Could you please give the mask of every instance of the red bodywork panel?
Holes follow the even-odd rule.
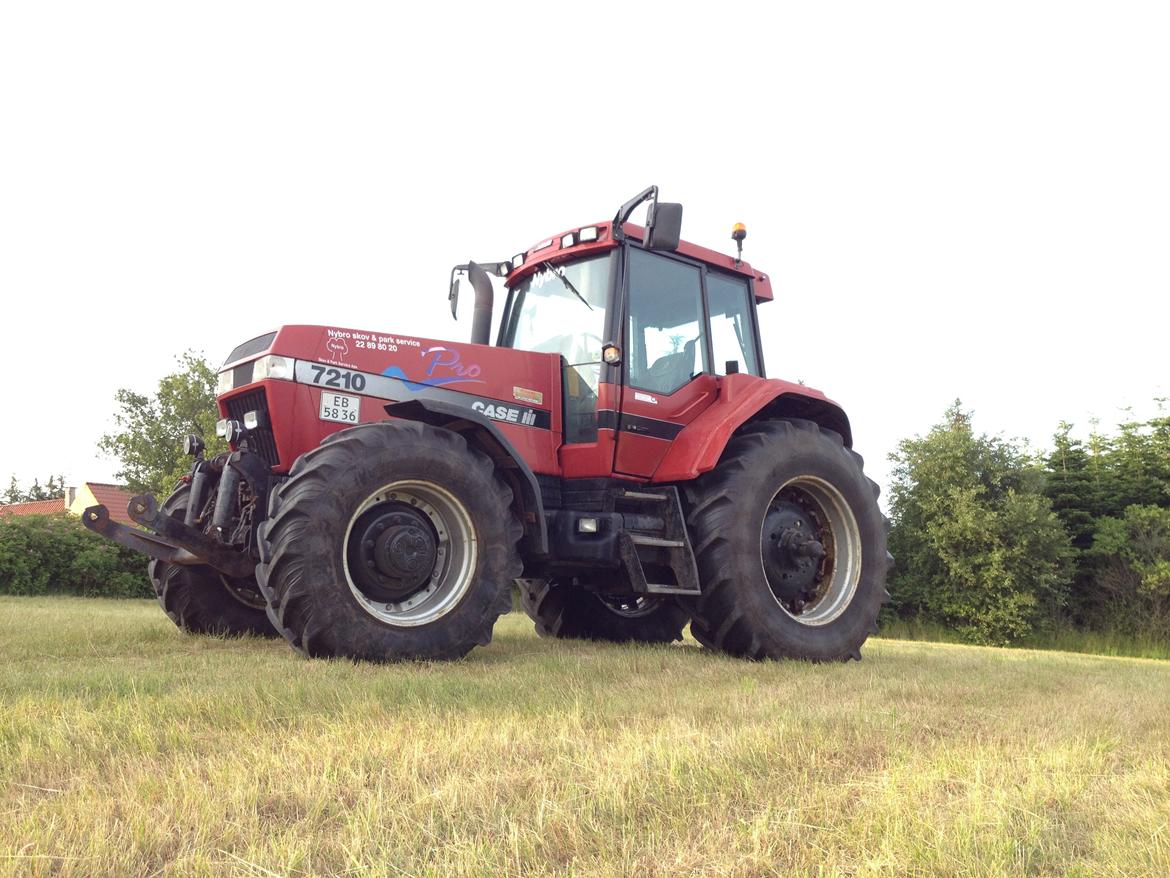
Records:
[[[387,420],[384,404],[419,398],[446,398],[467,406],[493,420],[534,472],[560,474],[558,453],[562,435],[560,392],[560,356],[338,327],[293,325],[281,327],[268,347],[222,369],[236,367],[244,373],[237,386],[217,399],[222,417],[242,417],[242,412],[231,412],[232,403],[263,388],[279,460],[273,471],[285,473],[298,456],[318,446],[326,436],[357,423]],[[251,361],[270,354],[297,360],[297,380],[267,379],[251,383],[248,371]],[[320,418],[322,393],[336,393],[361,398],[359,416],[354,423],[338,423]]]

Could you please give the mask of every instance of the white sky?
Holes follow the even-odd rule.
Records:
[[[1116,422],[1124,405],[1150,414],[1155,396],[1170,395],[1166,344],[1170,266],[1170,7],[1162,3],[922,3],[658,5],[557,3],[473,5],[357,3],[39,3],[0,4],[0,364],[8,390],[0,439],[0,481],[64,472],[70,482],[111,479],[117,466],[95,455],[119,386],[149,391],[188,346],[219,360],[237,343],[284,322],[320,323],[464,340],[470,331],[470,308],[455,325],[446,310],[446,280],[455,262],[502,259],[563,228],[610,217],[621,202],[652,182],[685,207],[683,237],[731,253],[731,223],[747,223],[746,259],[772,275],[778,300],[761,309],[768,373],[819,387],[846,407],[872,476],[885,483],[885,457],[900,438],[927,430],[957,395],[976,412],[977,428],[1047,442],[1059,420]]]

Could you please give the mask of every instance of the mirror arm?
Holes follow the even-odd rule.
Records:
[[[509,264],[505,262],[477,265],[472,262],[454,266],[451,271],[448,298],[451,305],[452,318],[457,320],[457,308],[460,282],[458,275],[462,273],[469,273],[473,265],[478,269],[500,278],[506,277],[511,270]],[[475,283],[473,279],[473,288]]]
[[[652,185],[622,205],[615,215],[612,228],[612,236],[615,241],[623,240],[625,236],[622,227],[636,208],[648,199],[653,199],[647,215],[646,232],[647,240],[653,225],[654,208],[657,202],[658,192],[658,186]]]

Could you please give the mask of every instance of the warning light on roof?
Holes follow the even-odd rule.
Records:
[[[737,256],[735,262],[737,269],[742,262],[742,252],[743,242],[746,237],[746,226],[742,223],[737,223],[733,225],[732,238],[737,243]]]

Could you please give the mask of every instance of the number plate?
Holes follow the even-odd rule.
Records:
[[[321,420],[350,424],[358,424],[360,416],[361,397],[334,393],[325,391],[321,393],[320,411],[319,416]]]

